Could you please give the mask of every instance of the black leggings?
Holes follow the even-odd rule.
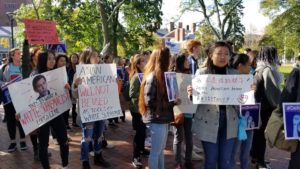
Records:
[[[40,127],[39,130],[38,138],[39,142],[39,154],[42,165],[44,169],[50,169],[49,161],[48,156],[48,149],[49,137],[50,127],[52,127],[56,134],[58,142],[60,146],[60,153],[63,167],[67,166],[68,164],[69,148],[67,134],[66,128],[63,117],[60,115],[49,122]]]
[[[135,158],[140,157],[140,152],[144,150],[144,144],[146,136],[146,126],[143,122],[142,119],[142,115],[141,117],[140,113],[131,113],[132,117],[132,124],[135,131],[136,129],[136,133],[134,137],[133,144],[133,157]]]
[[[7,128],[9,135],[9,136],[11,140],[15,140],[16,138],[16,126],[18,127],[20,136],[21,139],[25,138],[25,134],[23,129],[19,121],[16,120],[15,116],[16,112],[14,107],[12,103],[8,103],[10,104],[4,105],[4,109],[7,122]]]
[[[76,104],[72,104],[72,123],[75,124],[76,124],[77,113],[76,110]]]

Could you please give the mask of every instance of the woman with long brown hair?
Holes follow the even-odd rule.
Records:
[[[129,76],[130,82],[129,92],[130,102],[130,110],[132,117],[132,125],[134,130],[136,130],[136,133],[134,137],[133,144],[133,159],[132,164],[137,168],[141,168],[142,166],[140,155],[143,154],[145,155],[149,155],[149,151],[146,150],[144,145],[145,141],[146,133],[146,125],[143,123],[141,114],[139,113],[138,104],[138,100],[141,82],[140,84],[139,75],[139,73],[142,73],[146,62],[144,56],[140,54],[136,54],[135,56],[134,54],[131,64],[131,71]]]
[[[173,110],[174,102],[169,102],[167,92],[165,81],[164,72],[167,72],[170,60],[170,52],[168,48],[161,48],[153,51],[153,53],[151,54],[149,62],[146,64],[143,78],[140,90],[139,101],[139,110],[142,115],[144,123],[148,125],[151,131],[151,139],[152,141],[150,155],[148,165],[149,163],[149,169],[164,169],[164,155],[163,151],[166,145],[167,138],[168,132],[168,124],[173,121]]]

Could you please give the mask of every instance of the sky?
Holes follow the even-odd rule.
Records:
[[[269,24],[270,22],[269,18],[265,16],[264,17],[260,11],[259,6],[259,4],[260,0],[243,0],[244,10],[244,15],[242,19],[242,23],[243,23],[246,29],[246,33],[252,33],[263,34],[265,26]],[[173,21],[173,18],[178,18],[180,9],[179,7],[182,0],[163,0],[163,4],[162,8],[163,14],[163,28],[167,28],[169,22]],[[187,24],[191,25],[194,22],[198,22],[203,20],[202,14],[201,13],[193,12],[188,12],[183,15],[182,16],[178,22],[183,22],[184,28]]]

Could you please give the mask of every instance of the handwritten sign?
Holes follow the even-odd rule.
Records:
[[[300,137],[300,103],[283,103],[283,118],[284,122],[285,136],[286,140],[297,139],[299,139]]]
[[[243,94],[246,92],[249,92],[253,83],[253,75],[215,75],[212,74],[208,75],[200,75],[194,76],[192,80],[193,96],[193,104],[205,104],[228,105],[239,105],[243,104],[248,103],[248,96]],[[253,104],[255,103],[250,103]]]
[[[193,102],[188,98],[187,93],[187,86],[192,84],[192,76],[190,74],[176,73],[176,77],[179,91],[179,97],[181,101],[181,103],[182,104],[178,105],[179,110],[183,113],[195,113],[197,108],[197,105],[193,104]]]
[[[246,130],[248,130],[259,129],[260,125],[260,109],[261,107],[259,103],[258,104],[250,105],[241,105],[240,108],[240,112],[241,116],[245,117],[246,119]]]
[[[1,87],[2,94],[3,104],[4,105],[8,104],[12,102],[10,94],[8,88],[8,86],[14,83],[22,80],[22,77],[21,76],[17,76],[17,77],[10,81],[6,84],[2,86]]]
[[[64,88],[67,83],[67,79],[66,68],[62,67],[57,69],[40,74],[12,84],[8,86],[9,91],[11,95],[12,101],[16,110],[16,112],[20,114],[20,122],[23,128],[26,135],[43,125],[50,121],[72,107],[69,91]]]
[[[27,38],[30,44],[60,44],[56,28],[56,23],[52,21],[42,20],[25,19],[24,21],[26,34],[26,38]]]
[[[116,64],[87,65],[81,65],[76,66],[77,73],[82,80],[82,84],[78,86],[79,100],[79,107],[81,119],[83,123],[91,122],[110,118],[122,116],[123,115],[121,110],[119,98],[118,93],[118,85],[116,79],[117,79]]]

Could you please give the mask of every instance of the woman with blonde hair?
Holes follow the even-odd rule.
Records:
[[[142,115],[143,121],[145,123],[149,126],[151,133],[151,139],[152,141],[150,155],[148,165],[149,163],[149,169],[164,169],[164,154],[163,152],[166,145],[167,138],[168,132],[168,124],[174,120],[173,111],[173,107],[175,103],[180,102],[177,98],[175,102],[169,102],[167,92],[165,81],[164,73],[168,71],[168,68],[170,60],[170,52],[168,48],[160,48],[153,51],[148,62],[145,67],[144,75],[140,89],[139,100],[139,110]]]

